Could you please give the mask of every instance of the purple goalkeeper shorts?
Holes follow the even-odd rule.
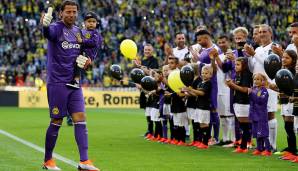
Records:
[[[63,84],[58,84],[52,85],[54,84],[48,84],[47,87],[47,92],[49,108],[50,116],[52,118],[62,118],[70,114],[76,113],[79,112],[85,112],[85,107],[83,94],[81,88],[79,89],[72,89]]]

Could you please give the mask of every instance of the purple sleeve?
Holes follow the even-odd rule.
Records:
[[[44,37],[51,41],[53,41],[57,40],[58,35],[57,32],[58,29],[57,29],[55,24],[51,24],[51,25],[47,27],[43,27],[43,29],[42,29]]]
[[[255,118],[254,104],[255,96],[256,96],[255,91],[253,88],[252,91],[249,95],[250,103],[249,114],[249,118],[250,120],[254,120]]]
[[[257,93],[258,95],[258,89],[254,87],[253,86],[251,93],[249,95],[250,100],[251,104],[253,104],[257,102],[257,97],[258,99]]]
[[[230,60],[225,60],[222,64],[222,70],[225,74],[226,73],[232,70],[232,61]]]

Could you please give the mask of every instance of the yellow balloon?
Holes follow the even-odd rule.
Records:
[[[128,39],[126,39],[122,41],[120,45],[120,50],[121,52],[124,56],[125,57],[132,60],[136,59],[137,51],[137,47],[136,43],[132,40]]]
[[[176,70],[172,71],[169,75],[168,80],[168,84],[171,89],[175,92],[176,92],[176,93],[181,91],[181,88],[185,87],[185,86],[182,81],[180,77],[180,72],[179,70]]]

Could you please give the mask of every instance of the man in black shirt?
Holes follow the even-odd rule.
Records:
[[[159,68],[158,59],[153,56],[153,54],[154,50],[152,45],[150,44],[146,44],[144,47],[144,56],[141,61],[141,63],[142,67],[146,67],[146,69],[157,69]],[[149,135],[153,135],[153,123],[151,120],[150,116],[146,116],[148,128],[146,134],[145,132],[145,136]],[[140,108],[146,109],[146,97],[144,92],[142,91],[141,90],[140,97]]]
[[[150,44],[146,44],[144,47],[144,56],[141,61],[141,65],[146,67],[150,69],[157,69],[159,68],[158,59],[153,56],[153,54],[154,50],[152,45]]]

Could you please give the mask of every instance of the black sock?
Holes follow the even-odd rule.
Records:
[[[184,126],[183,126],[179,129],[181,129],[181,139],[179,139],[183,142],[185,142],[186,136],[186,131]]]
[[[203,137],[203,144],[208,146],[208,142],[210,137],[210,128],[208,127],[203,127],[205,128],[201,128]]]
[[[235,119],[235,137],[236,141],[239,141],[240,140],[242,136],[242,132],[240,128],[240,123],[237,118],[236,116]]]
[[[168,119],[166,119],[162,121],[162,132],[163,138],[167,138],[168,133],[167,120]]]
[[[294,123],[292,122],[285,122],[285,128],[287,135],[287,139],[289,152],[294,153],[292,154],[296,154],[297,150],[296,147],[297,149],[296,144],[296,138],[294,130]]]
[[[249,138],[250,134],[249,133],[249,123],[240,123],[240,128],[241,128],[243,132],[242,137],[240,148],[243,149],[247,149],[247,142]]]
[[[200,142],[203,142],[203,129],[201,128],[199,123],[196,124],[198,124],[197,129],[198,138],[196,139]]]
[[[198,127],[198,123],[195,123],[193,119],[192,121],[193,131],[193,141],[197,141],[198,137],[198,129],[197,131]]]
[[[158,124],[158,133],[160,137],[163,137],[163,130],[161,121],[159,121]]]
[[[252,123],[248,123],[248,132],[249,130],[248,142],[252,142]]]
[[[182,140],[182,130],[180,126],[178,126],[178,127],[177,131],[178,129],[177,134],[177,140],[180,141]]]
[[[156,137],[157,139],[158,136],[162,137],[162,128],[161,121],[155,121],[155,128],[154,137]]]
[[[148,132],[153,135],[153,121],[152,121],[150,116],[147,116],[146,118],[147,120]]]
[[[171,116],[169,120],[170,128],[171,139],[174,139],[175,138],[174,131],[174,126],[173,119]]]
[[[172,135],[173,135],[173,139],[178,140],[179,136],[178,138],[179,135],[178,132],[178,126],[173,126]]]

